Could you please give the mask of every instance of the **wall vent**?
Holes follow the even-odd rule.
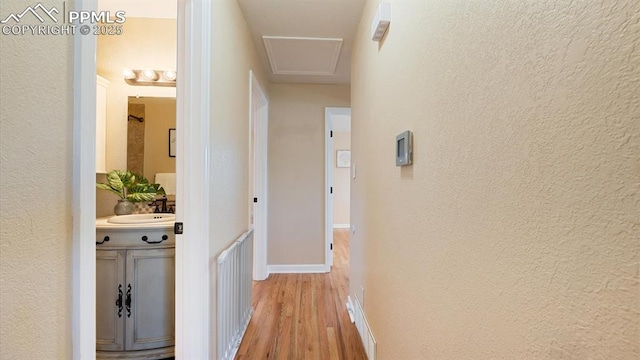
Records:
[[[371,360],[376,360],[376,342],[358,299],[355,300],[355,304],[353,304],[349,296],[347,305],[347,309],[351,318],[352,317],[352,322],[355,322],[356,327],[359,334],[368,359]]]

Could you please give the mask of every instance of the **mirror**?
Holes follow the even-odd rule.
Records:
[[[127,169],[143,175],[153,183],[157,173],[175,173],[175,156],[170,156],[170,129],[176,129],[176,98],[156,97],[128,97],[127,140]]]
[[[134,102],[143,101],[148,98],[170,98],[175,105],[176,88],[159,86],[132,86],[126,83],[123,77],[123,69],[176,69],[177,40],[175,19],[129,18],[126,23],[127,29],[121,36],[101,36],[97,37],[96,60],[96,73],[110,82],[106,90],[105,155],[104,171],[128,169],[127,149],[128,145],[128,124],[136,120],[128,121],[128,108],[130,96]],[[157,124],[156,119],[149,111],[153,111],[154,106],[145,104],[144,129],[144,145],[136,151],[144,157],[137,169],[150,181],[154,181],[156,171],[175,173],[175,158],[168,157],[168,127],[174,128],[177,126]],[[96,216],[100,217],[113,215],[117,197],[109,192],[96,192]],[[150,135],[160,126],[167,129],[163,132],[158,130],[159,138],[151,140]],[[107,177],[103,174],[96,174],[96,182],[105,182]],[[173,108],[168,114],[175,114],[177,109]]]

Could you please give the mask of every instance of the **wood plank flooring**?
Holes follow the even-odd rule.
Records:
[[[253,299],[254,313],[236,356],[236,360],[283,359],[295,360],[310,359],[325,360],[329,359],[350,360],[367,359],[354,323],[351,323],[345,307],[349,289],[349,230],[337,228],[334,232],[334,265],[331,272],[326,274],[271,274],[267,280],[253,283]]]

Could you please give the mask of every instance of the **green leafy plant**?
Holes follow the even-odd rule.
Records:
[[[122,199],[126,199],[132,202],[141,202],[154,200],[157,195],[165,195],[165,191],[160,184],[152,184],[145,178],[130,171],[118,170],[114,170],[106,174],[107,179],[107,183],[97,183],[96,186],[99,189],[110,191]]]

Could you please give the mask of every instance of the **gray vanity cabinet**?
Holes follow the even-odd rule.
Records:
[[[124,301],[126,281],[125,280],[125,250],[96,250],[96,335],[97,339],[96,350],[119,351],[124,350],[124,322],[126,314],[124,310]],[[119,307],[116,302],[121,305]]]
[[[173,356],[175,339],[174,334],[174,323],[175,245],[174,236],[167,231],[134,231],[133,233],[103,232],[99,230],[96,254],[96,347],[98,359],[161,359]]]

